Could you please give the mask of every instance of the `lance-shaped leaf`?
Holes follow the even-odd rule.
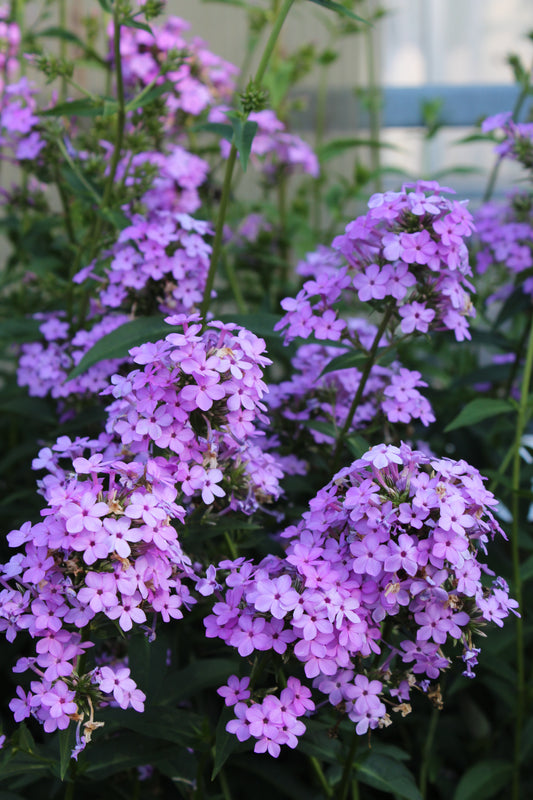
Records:
[[[329,10],[331,10],[341,15],[347,16],[365,24],[370,24],[368,21],[357,15],[355,13],[339,3],[335,2],[332,0],[309,0],[309,2],[312,2]]]
[[[243,122],[238,116],[232,116],[231,121],[233,129],[233,142],[238,151],[241,164],[243,171],[246,172],[246,170],[254,138],[258,128],[257,122],[249,120]]]
[[[491,398],[477,398],[467,404],[445,429],[445,433],[455,430],[459,428],[475,424],[491,417],[515,411],[516,407],[511,401],[503,399]]]

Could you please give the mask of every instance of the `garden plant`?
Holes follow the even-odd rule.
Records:
[[[303,799],[518,800],[533,794],[532,628],[528,612],[533,574],[533,392],[533,124],[522,121],[532,92],[529,68],[510,58],[520,89],[515,109],[494,111],[471,135],[496,151],[485,199],[477,206],[432,175],[404,174],[381,165],[380,90],[372,68],[359,92],[369,112],[369,136],[327,140],[325,113],[329,68],[344,37],[375,61],[374,45],[385,10],[361,0],[278,0],[241,6],[249,31],[239,68],[219,57],[159,0],[99,0],[81,30],[69,30],[66,0],[14,0],[0,7],[0,227],[3,255],[0,277],[1,540],[0,587],[1,675],[0,800],[71,798]],[[315,70],[319,83],[314,141],[306,141],[290,128],[294,86]],[[330,38],[325,50],[307,43],[290,53],[282,42],[285,19],[295,13],[319,14]],[[494,200],[498,169],[504,159],[522,166],[517,189]],[[350,173],[336,171],[340,157],[353,160]]]

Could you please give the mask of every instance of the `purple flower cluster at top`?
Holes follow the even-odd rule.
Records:
[[[512,292],[515,284],[519,281],[525,294],[533,296],[533,279],[530,274],[533,263],[533,215],[531,195],[526,192],[515,192],[508,195],[504,201],[484,203],[475,214],[478,249],[476,253],[476,266],[478,273],[484,274],[498,266],[509,271],[515,280],[506,280],[488,300],[490,302],[506,299]]]
[[[211,52],[204,41],[197,37],[189,41],[183,35],[191,26],[183,19],[171,15],[162,26],[151,25],[152,33],[129,27],[121,28],[120,49],[125,85],[131,90],[137,90],[153,82],[162,83],[166,80],[173,84],[173,90],[165,96],[169,128],[174,128],[177,122],[182,133],[183,114],[197,116],[214,104],[229,101],[235,89],[235,78],[238,72],[238,68]],[[170,55],[176,57],[177,65],[163,75],[161,67]],[[109,34],[112,40],[113,29],[111,24]]]
[[[473,230],[473,219],[463,203],[445,198],[443,193],[452,191],[433,181],[419,181],[404,186],[401,191],[373,195],[369,201],[369,211],[348,224],[344,234],[335,238],[332,246],[340,255],[331,254],[323,247],[308,260],[307,269],[312,276],[295,298],[287,298],[281,303],[286,312],[276,329],[287,328],[285,339],[314,334],[318,338],[336,341],[342,338],[345,325],[332,307],[346,290],[355,291],[361,302],[390,306],[403,334],[416,332],[425,333],[432,329],[453,331],[457,340],[470,338],[467,317],[475,314],[467,289],[475,291],[465,276],[471,275],[466,246],[464,240]]]
[[[314,422],[327,422],[343,430],[353,398],[357,391],[362,375],[360,370],[353,367],[323,372],[334,358],[342,355],[346,352],[336,347],[318,344],[306,344],[299,347],[292,361],[293,373],[291,379],[269,387],[268,407],[282,416],[286,429],[286,420],[292,420],[300,431],[307,430],[317,443],[332,443],[333,438],[307,424]],[[389,422],[407,424],[418,418],[426,426],[435,420],[430,404],[418,390],[426,385],[419,372],[407,369],[396,361],[385,367],[375,364],[365,385],[360,403],[354,415],[350,431],[363,428],[382,414]],[[347,323],[347,329],[357,333],[359,342],[368,350],[377,333],[376,327],[362,319],[350,319]]]
[[[35,159],[46,144],[37,128],[39,122],[39,118],[36,113],[36,103],[35,96],[38,91],[37,87],[25,77],[21,77],[17,82],[6,85],[0,94],[0,138],[1,158],[14,164]]]
[[[484,133],[489,133],[493,131],[501,131],[500,140],[493,150],[502,158],[506,158],[520,162],[530,170],[533,166],[533,123],[518,123],[513,120],[511,111],[497,114],[487,118],[483,122],[481,128]]]
[[[140,366],[125,377],[114,376],[113,387],[107,390],[115,399],[108,409],[107,431],[119,439],[123,447],[142,458],[157,450],[166,453],[165,471],[172,484],[179,486],[185,500],[192,501],[193,496],[200,494],[204,503],[210,504],[227,496],[230,507],[250,513],[260,503],[279,496],[282,473],[276,459],[261,449],[257,422],[267,423],[262,399],[267,390],[262,378],[262,368],[271,362],[265,355],[265,342],[237,325],[212,321],[203,332],[198,315],[179,315],[166,318],[168,323],[181,326],[182,332],[172,332],[164,340],[132,348],[133,361]]]
[[[291,174],[296,171],[300,171],[317,178],[320,171],[318,159],[312,149],[303,139],[286,131],[284,123],[277,118],[273,110],[268,109],[262,111],[249,113],[248,119],[257,123],[258,129],[252,143],[251,154],[251,161],[262,173],[268,183],[275,184],[281,175]],[[227,123],[226,113],[228,107],[222,106],[209,111],[209,121]],[[225,140],[221,140],[220,146],[223,157],[227,158],[230,151],[230,143]]]
[[[0,96],[4,91],[6,83],[6,77],[8,80],[17,72],[18,66],[18,62],[17,58],[21,39],[21,34],[20,29],[17,23],[9,21],[9,8],[6,6],[0,6]]]
[[[399,447],[380,445],[371,449],[360,459],[338,472],[311,502],[300,523],[283,531],[289,542],[284,558],[268,556],[256,566],[249,561],[223,562],[218,566],[225,579],[212,575],[212,590],[218,599],[205,621],[207,637],[219,637],[247,659],[253,652],[274,651],[289,664],[291,655],[304,666],[306,678],[338,708],[343,708],[360,733],[390,722],[387,707],[407,713],[411,687],[426,689],[451,662],[443,649],[449,644],[461,644],[467,674],[472,676],[477,652],[471,641],[477,629],[492,621],[501,626],[509,611],[517,607],[502,579],[497,578],[489,589],[483,585],[482,574],[491,574],[481,559],[488,541],[502,532],[490,509],[496,502],[477,470],[463,461],[433,458],[403,444]],[[278,739],[273,727],[252,730],[251,725],[262,712],[267,726],[271,709],[264,709],[252,698],[239,697],[235,734],[248,722],[250,734],[284,744],[285,732]],[[276,747],[266,747],[275,756]]]

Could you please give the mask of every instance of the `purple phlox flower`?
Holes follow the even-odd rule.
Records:
[[[292,578],[288,575],[282,575],[281,577],[270,580],[259,580],[255,585],[255,589],[247,595],[247,599],[252,602],[258,611],[271,613],[274,618],[282,619],[297,606],[299,595],[292,586]]]
[[[227,685],[221,687],[216,691],[220,696],[224,698],[226,707],[235,705],[240,701],[249,699],[250,695],[248,688],[250,680],[248,676],[241,679],[234,675],[230,675]]]
[[[424,333],[428,332],[429,325],[435,317],[435,312],[432,308],[427,308],[425,303],[421,303],[414,301],[404,305],[400,308],[399,313],[402,318],[401,325],[401,329],[404,334],[413,333],[415,330]]]

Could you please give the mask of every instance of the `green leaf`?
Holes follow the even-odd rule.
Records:
[[[333,423],[324,422],[316,420],[312,420],[310,421],[303,421],[302,424],[305,427],[323,434],[335,439],[337,435],[338,431]]]
[[[112,0],[98,0],[99,3],[103,10],[110,13],[112,12]]]
[[[218,721],[215,735],[214,756],[214,764],[211,776],[212,781],[218,774],[231,754],[238,750],[242,751],[251,749],[251,745],[250,740],[241,743],[234,734],[226,732],[226,726],[229,721],[235,717],[234,712],[232,708],[224,708]]]
[[[140,317],[122,325],[100,339],[84,356],[79,363],[71,372],[68,377],[72,379],[82,374],[95,364],[103,360],[128,358],[130,348],[140,345],[146,342],[154,342],[163,338],[174,329],[165,323],[161,316]]]
[[[515,412],[515,405],[508,400],[487,398],[477,398],[467,404],[445,429],[445,433],[455,430],[459,428],[475,424],[485,419],[505,413]]]
[[[212,133],[221,138],[231,142],[233,137],[233,128],[230,124],[211,122],[205,123],[193,126],[192,131],[205,132]]]
[[[237,117],[232,117],[233,138],[233,142],[238,151],[243,172],[246,172],[248,162],[254,137],[258,128],[258,122],[247,120],[243,123],[241,119]]]
[[[375,147],[393,149],[398,149],[396,146],[385,142],[376,142],[375,140],[366,138],[338,138],[327,142],[317,150],[317,155],[321,163],[323,163],[346,152],[346,151],[356,147]]]
[[[341,15],[347,16],[365,24],[370,25],[368,21],[357,15],[339,3],[335,2],[332,0],[308,0],[322,7],[335,12]]]
[[[47,37],[58,38],[76,45],[84,51],[84,52],[91,60],[96,61],[103,66],[107,66],[107,62],[95,50],[89,46],[79,37],[71,31],[59,26],[52,26],[32,34],[36,38]]]
[[[140,734],[144,732],[140,729],[136,733],[124,733],[110,741],[101,739],[92,743],[85,751],[85,774],[91,778],[101,780],[127,769],[149,764],[156,766],[159,760],[166,760],[173,757],[176,752],[176,745],[172,743],[166,745],[160,741],[148,741]],[[106,709],[99,712],[98,719],[108,718],[110,710]],[[131,711],[138,717],[141,724],[146,712],[141,714]],[[125,710],[122,714],[128,714]]]
[[[280,339],[280,334],[274,330],[274,326],[280,319],[279,315],[263,312],[265,313],[233,314],[224,314],[219,316],[219,319],[224,322],[232,322],[250,331],[256,335],[267,340],[270,338]]]
[[[502,760],[495,759],[478,762],[467,771],[462,777],[453,796],[453,800],[488,800],[498,794],[502,788],[508,784],[512,775],[512,765]]]
[[[422,796],[417,788],[414,777],[405,765],[394,759],[387,756],[372,753],[365,761],[356,765],[357,779],[361,782],[380,790],[408,800],[422,800]]]
[[[100,98],[96,100],[89,98],[83,98],[60,103],[53,107],[39,112],[41,116],[69,116],[92,117],[102,116],[104,109],[104,100]],[[108,103],[113,103],[115,113],[118,107],[115,101],[107,100]]]
[[[154,35],[152,29],[146,23],[140,22],[133,17],[128,17],[123,20],[121,24],[126,27],[134,28],[137,29],[142,30],[148,33],[153,36]]]
[[[146,707],[144,712],[140,713],[132,709],[103,709],[98,712],[98,719],[104,721],[106,730],[125,728],[141,735],[137,737],[142,740],[147,737],[166,741],[183,746],[193,746],[197,744],[198,734],[203,719],[200,715],[188,710],[159,705]],[[139,763],[147,763],[146,760]]]
[[[71,760],[71,755],[75,740],[75,725],[69,725],[66,729],[59,731],[59,751],[60,755],[59,762],[59,772],[61,781],[63,781],[68,771]]]
[[[319,377],[334,371],[358,367],[365,363],[368,357],[368,355],[359,351],[351,350],[333,358],[322,371]]]
[[[3,320],[0,329],[0,341],[33,341],[39,338],[40,334],[40,326],[42,322],[38,320],[19,317]]]
[[[132,636],[129,642],[128,655],[133,677],[141,690],[146,694],[149,703],[159,702],[161,693],[166,698],[165,686],[167,669],[166,665],[167,653],[169,646],[167,631],[160,631],[153,642],[149,641],[147,637],[141,634]]]
[[[164,83],[154,87],[147,92],[141,92],[137,97],[132,99],[125,107],[126,111],[132,111],[141,107],[143,108],[147,106],[156,99],[165,94],[171,92],[174,88],[174,84],[169,81],[165,81]]]
[[[190,698],[203,689],[223,685],[231,674],[237,674],[239,667],[238,663],[234,660],[220,658],[197,660],[184,668],[170,673],[165,680],[164,696],[161,702],[180,702]]]
[[[295,773],[294,769],[281,763],[276,763],[275,767],[261,759],[241,758],[235,758],[233,763],[240,773],[244,771],[250,773],[263,784],[270,784],[273,788],[270,796],[290,800],[308,800],[315,795],[310,793],[309,784],[303,782]]]

